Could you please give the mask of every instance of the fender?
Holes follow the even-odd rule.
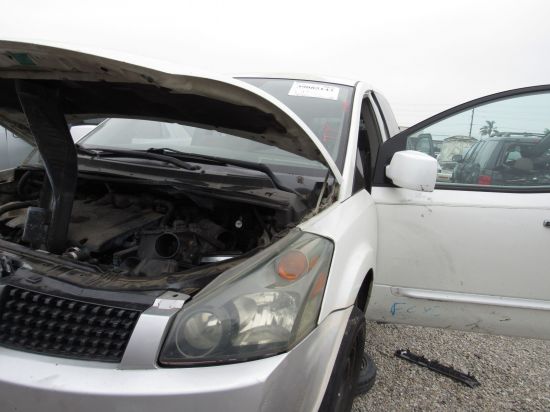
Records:
[[[370,194],[365,190],[361,190],[341,203],[337,203],[306,222],[301,223],[300,228],[305,231],[329,238],[335,243],[335,249],[326,288],[330,293],[325,293],[318,322],[322,322],[331,312],[346,308],[354,304],[363,281],[370,269],[375,271],[377,248],[377,216],[375,204]],[[351,220],[349,216],[356,216]]]

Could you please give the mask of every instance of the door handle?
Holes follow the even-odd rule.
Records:
[[[550,220],[544,220],[543,222],[543,226],[547,228],[550,228]]]

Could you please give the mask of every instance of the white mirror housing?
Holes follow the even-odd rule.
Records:
[[[393,156],[390,163],[386,168],[386,176],[396,185],[400,187],[412,190],[430,192],[434,191],[437,175],[437,160],[427,154],[421,152],[410,150],[396,152]]]

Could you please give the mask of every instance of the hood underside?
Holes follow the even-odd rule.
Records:
[[[42,186],[39,207],[29,208],[21,239],[37,248],[46,247],[51,253],[62,253],[66,245],[74,199],[78,181],[77,152],[66,122],[89,117],[131,117],[174,122],[218,131],[242,137],[279,148],[327,166],[339,182],[341,176],[327,151],[302,121],[284,105],[260,90],[236,80],[185,74],[168,74],[165,66],[151,68],[85,53],[33,44],[0,41],[0,123],[36,145],[40,152],[47,179]]]
[[[162,70],[177,71],[172,67],[155,64],[153,68],[138,65],[80,52],[27,43],[0,41],[0,122],[31,143],[34,139],[17,92],[17,82],[22,81],[36,83],[50,92],[56,99],[67,121],[93,117],[133,117],[169,121],[224,132],[274,146],[326,165],[338,176],[337,168],[322,145],[302,121],[284,105],[265,93],[240,81],[209,76],[167,73]]]

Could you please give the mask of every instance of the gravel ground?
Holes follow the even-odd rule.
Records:
[[[443,410],[456,411],[477,410],[550,411],[550,341],[504,337],[409,326],[369,323],[367,329],[366,350],[374,359],[378,368],[377,380],[371,392],[355,399],[353,411],[410,411]],[[454,367],[464,372],[471,372],[482,385],[473,389],[436,373],[395,357],[394,352],[398,349],[408,349],[412,352]]]

